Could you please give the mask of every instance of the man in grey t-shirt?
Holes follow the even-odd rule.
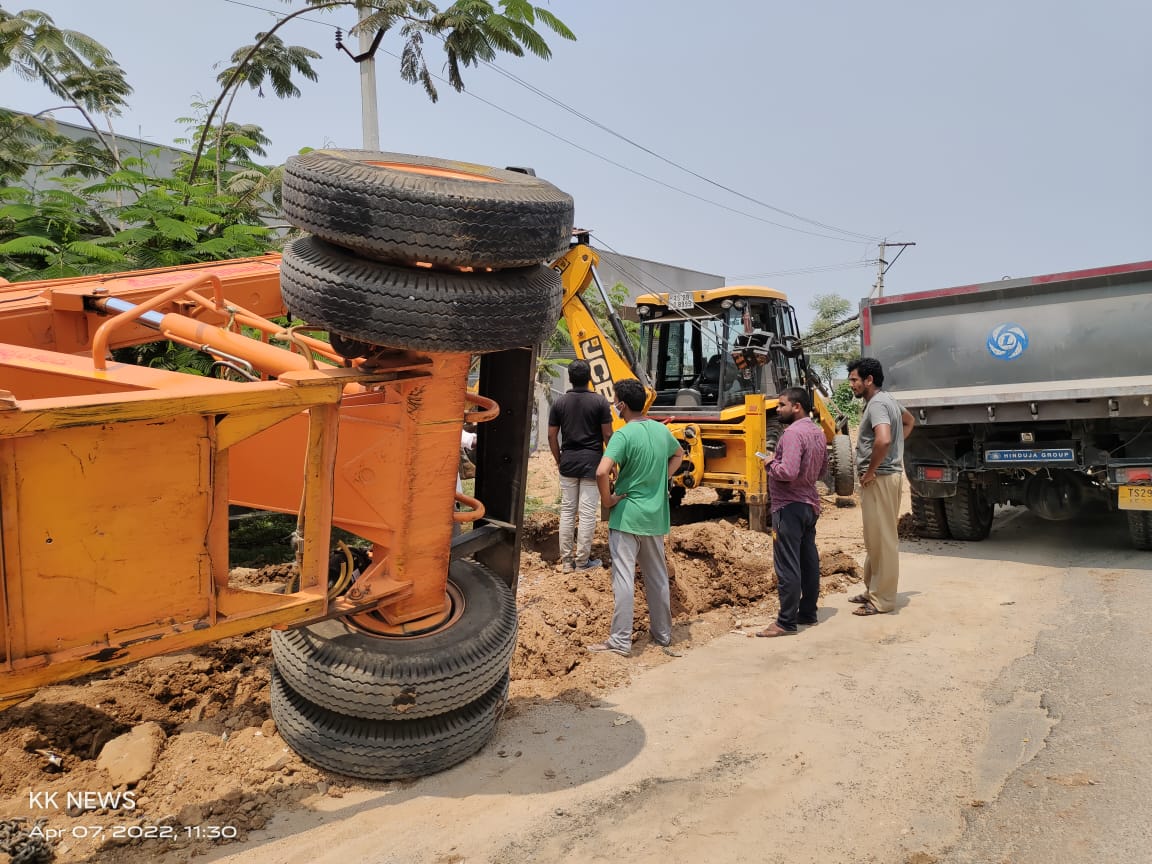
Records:
[[[859,605],[855,615],[870,615],[891,612],[895,605],[899,575],[898,540],[897,527],[899,516],[903,474],[903,442],[914,426],[914,419],[890,394],[882,390],[884,375],[881,364],[873,358],[857,358],[848,364],[849,382],[855,396],[864,398],[865,406],[858,431],[856,456],[861,485],[861,504],[864,540],[867,553],[863,576],[866,591],[850,599]]]

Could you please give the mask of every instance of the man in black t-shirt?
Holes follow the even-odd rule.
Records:
[[[569,366],[568,373],[571,389],[557,400],[550,409],[548,434],[550,450],[559,468],[562,495],[559,535],[561,561],[564,572],[601,566],[600,560],[589,558],[600,502],[595,473],[603,454],[603,448],[612,435],[612,417],[607,399],[588,388],[591,376],[589,364],[583,360],[573,360]],[[576,537],[574,552],[573,533]]]

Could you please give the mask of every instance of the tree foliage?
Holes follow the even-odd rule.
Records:
[[[349,33],[385,34],[397,31],[402,39],[400,74],[404,81],[421,84],[431,100],[437,101],[438,93],[424,57],[424,36],[429,35],[443,41],[449,84],[458,91],[465,88],[461,69],[494,59],[500,52],[521,58],[526,50],[545,59],[551,56],[551,50],[535,26],[543,26],[565,39],[575,40],[573,32],[552,13],[525,0],[498,0],[496,6],[486,0],[458,0],[442,11],[430,0],[306,0],[306,7],[285,15],[267,32],[259,35],[254,45],[233,54],[233,65],[223,83],[223,89],[206,116],[206,126],[211,126],[220,107],[249,75],[248,66],[263,52],[271,52],[279,70],[287,70],[294,65],[288,51],[269,49],[278,29],[291,20],[310,11],[329,11],[341,7],[354,7],[366,12]],[[207,128],[195,148],[190,175],[195,180],[207,139]]]
[[[112,160],[117,161],[116,147],[99,129],[91,114],[117,116],[125,106],[132,91],[122,69],[105,47],[85,34],[57,27],[50,16],[35,10],[12,13],[0,8],[0,73],[10,69],[25,80],[42,83],[54,96],[67,101],[67,106],[79,111]]]
[[[846,362],[859,353],[856,334],[859,328],[855,321],[844,323],[852,314],[852,302],[836,294],[821,294],[814,298],[809,307],[817,314],[812,324],[803,335],[806,354],[810,363],[825,382],[830,383],[834,378],[843,376]]]
[[[141,157],[124,157],[117,166],[110,160],[95,159],[89,167],[99,175],[95,177],[54,177],[43,187],[0,184],[0,276],[12,281],[66,277],[95,273],[158,267],[255,255],[268,251],[275,243],[275,234],[266,221],[276,214],[271,193],[279,172],[255,163],[268,141],[257,126],[229,124],[222,132],[222,152],[227,164],[220,193],[209,185],[188,183],[188,159],[178,163],[171,174],[157,172],[152,164],[158,150]],[[186,121],[195,134],[200,122],[193,117]],[[56,142],[45,145],[58,152],[67,145]]]

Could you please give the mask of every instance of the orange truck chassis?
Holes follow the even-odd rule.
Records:
[[[45,685],[143,658],[197,646],[234,634],[348,615],[369,631],[387,635],[427,629],[449,613],[445,589],[451,556],[469,554],[487,562],[506,581],[515,582],[518,548],[512,524],[521,516],[523,478],[528,448],[523,422],[531,387],[531,372],[535,352],[525,349],[484,355],[480,376],[521,418],[503,425],[497,445],[481,426],[478,489],[493,493],[488,519],[478,501],[456,494],[460,430],[464,420],[493,421],[500,413],[494,401],[466,393],[471,355],[380,350],[362,361],[348,364],[321,342],[268,320],[284,313],[279,288],[279,255],[218,264],[0,286],[0,706],[13,704]],[[276,595],[229,586],[229,504],[299,514],[299,590]],[[215,356],[232,358],[264,380],[224,380],[112,362],[106,352],[158,338],[211,347]],[[332,524],[373,542],[371,565],[345,595],[329,600],[327,576]],[[453,523],[476,522],[453,550]],[[132,310],[115,313],[117,300]]]

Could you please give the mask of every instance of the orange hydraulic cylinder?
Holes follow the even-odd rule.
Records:
[[[207,324],[177,313],[169,313],[162,318],[161,332],[167,337],[175,341],[206,347],[249,362],[259,371],[275,376],[291,371],[301,371],[314,367],[305,356],[220,328],[212,324]]]

